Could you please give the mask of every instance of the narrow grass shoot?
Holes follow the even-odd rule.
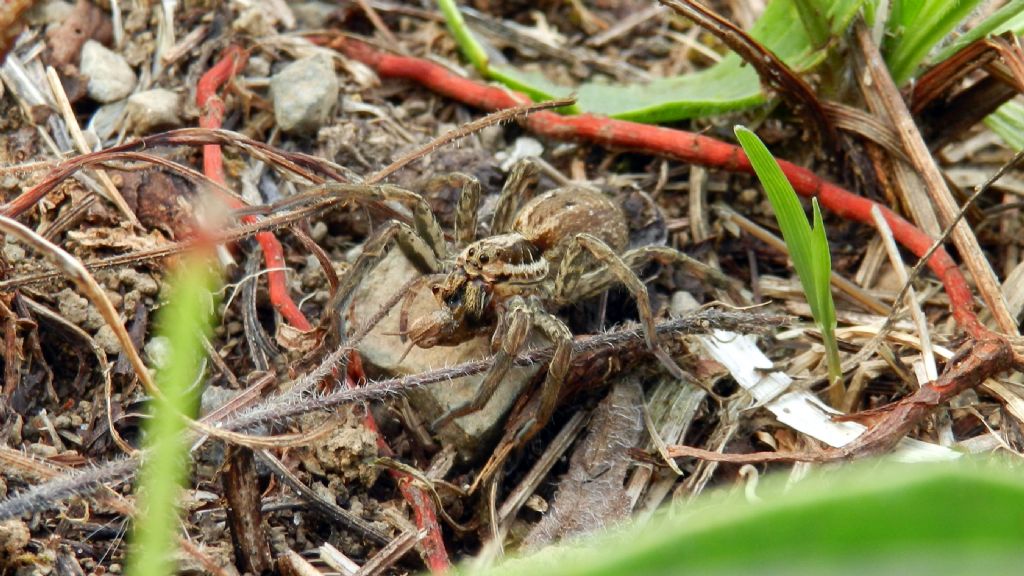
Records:
[[[175,573],[174,553],[178,529],[178,498],[189,471],[188,446],[183,442],[184,422],[180,414],[194,414],[198,406],[198,395],[191,389],[202,368],[203,349],[201,337],[210,333],[211,325],[213,276],[202,259],[193,259],[185,262],[171,284],[171,298],[158,317],[159,332],[169,343],[169,358],[156,377],[165,399],[153,399],[153,413],[146,426],[146,453],[139,481],[139,513],[134,522],[133,544],[126,572],[129,576],[168,576]]]
[[[816,199],[812,199],[813,227],[809,224],[803,208],[792,186],[767,148],[753,132],[742,126],[736,126],[735,133],[765,190],[774,211],[813,316],[821,331],[826,351],[830,384],[830,402],[837,407],[844,396],[840,358],[835,332],[837,324],[835,309],[830,286],[831,264],[829,249],[819,206]]]
[[[1010,149],[1016,151],[1024,149],[1024,105],[1014,100],[1010,100],[1001,106],[985,119],[986,126],[999,136],[1007,145]]]

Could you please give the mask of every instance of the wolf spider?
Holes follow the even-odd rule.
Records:
[[[682,379],[682,370],[657,343],[654,318],[646,287],[634,271],[651,262],[692,264],[692,260],[671,247],[649,246],[626,251],[629,235],[625,215],[613,201],[600,193],[578,187],[558,188],[539,195],[519,207],[520,199],[536,176],[536,168],[531,162],[521,162],[514,167],[498,198],[488,237],[476,239],[480,184],[472,177],[457,173],[446,178],[449,183],[462,186],[456,210],[454,248],[459,253],[453,260],[436,218],[420,195],[393,187],[376,187],[378,198],[412,203],[413,227],[393,220],[371,237],[335,295],[334,310],[345,309],[357,282],[384,256],[393,239],[427,279],[439,307],[432,313],[415,319],[403,336],[408,336],[413,347],[454,346],[489,331],[494,359],[473,399],[448,411],[431,425],[435,429],[483,407],[499,385],[535,327],[555,346],[541,392],[540,408],[516,432],[521,440],[535,435],[550,419],[572,360],[573,333],[553,312],[603,292],[616,281],[624,285],[636,300],[647,346],[670,372]]]

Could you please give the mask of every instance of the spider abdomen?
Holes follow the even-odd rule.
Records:
[[[597,237],[617,253],[625,249],[628,243],[628,229],[625,216],[613,200],[598,192],[578,187],[564,187],[552,190],[535,197],[521,208],[513,224],[513,229],[541,251],[546,259],[554,265],[560,261],[570,243],[579,233],[587,233]]]

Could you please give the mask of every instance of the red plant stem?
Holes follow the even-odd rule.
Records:
[[[433,501],[427,491],[413,483],[414,479],[407,474],[392,468],[389,473],[398,485],[403,496],[412,508],[416,525],[422,531],[426,531],[426,535],[420,543],[423,554],[429,569],[434,573],[445,573],[450,567],[450,562],[442,536]],[[349,387],[353,388],[366,382],[359,353],[353,350],[350,354],[346,382]],[[379,453],[384,456],[391,457],[395,454],[381,433],[372,412],[367,407],[363,425],[376,436]]]
[[[742,148],[709,137],[684,131],[591,115],[563,116],[553,112],[542,111],[531,114],[525,121],[526,127],[536,134],[560,140],[581,140],[619,149],[626,149],[669,157],[680,161],[737,172],[754,173]],[[344,38],[333,38],[324,43],[371,67],[382,77],[406,79],[416,82],[433,91],[468,105],[489,111],[520,105],[530,101],[527,97],[500,87],[487,85],[462,77],[435,63],[418,58],[401,56],[379,51],[360,41]],[[928,251],[934,240],[912,224],[886,207],[822,179],[809,170],[780,159],[779,164],[796,191],[803,196],[816,197],[822,205],[842,217],[871,225],[871,207],[878,205],[898,242],[920,258]],[[959,269],[945,248],[938,248],[928,261],[928,265],[944,285],[954,318],[971,336],[979,338],[992,333],[979,322],[974,310],[973,293]]]
[[[202,76],[197,84],[196,101],[201,111],[199,123],[202,128],[216,129],[221,127],[226,113],[226,107],[223,101],[217,94],[217,90],[244,67],[248,54],[238,46],[230,45],[222,54],[221,59]],[[288,324],[297,329],[306,332],[312,329],[311,324],[289,295],[286,281],[284,252],[281,245],[272,232],[261,232],[255,236],[263,251],[267,274],[269,296],[272,304]],[[225,176],[221,148],[215,144],[208,144],[203,146],[203,167],[205,175],[219,183],[225,183]],[[244,208],[244,204],[235,197],[224,195],[223,200],[233,209]],[[259,219],[252,215],[241,218],[246,225],[256,223]]]

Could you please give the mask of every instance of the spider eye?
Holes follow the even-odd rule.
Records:
[[[437,284],[435,284],[430,287],[432,293],[435,295],[439,294],[441,290],[441,286]]]
[[[487,264],[490,260],[489,255],[485,254],[482,254],[479,258],[479,262],[483,264]]]
[[[475,256],[476,251],[475,248],[470,247],[467,253],[467,254],[470,258],[471,257]]]

